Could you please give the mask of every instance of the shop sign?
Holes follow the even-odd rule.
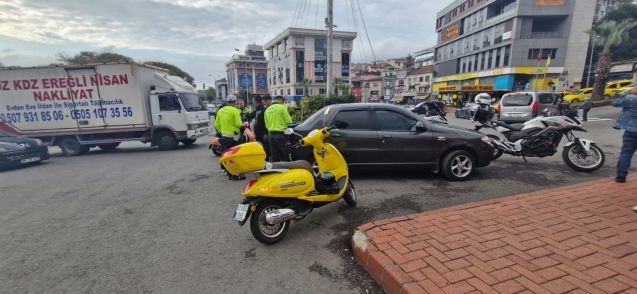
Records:
[[[455,24],[442,30],[440,34],[440,44],[445,43],[459,37],[460,33],[460,22],[456,22]]]
[[[440,92],[447,91],[455,91],[457,90],[457,86],[449,86],[445,87],[441,87],[438,89]]]
[[[517,67],[519,68],[515,68],[515,73],[522,74],[541,74],[545,73],[545,68],[543,67]]]
[[[323,52],[318,51],[316,52],[315,53],[315,61],[320,61],[325,60],[325,57]]]
[[[536,0],[536,6],[562,6],[565,4],[565,0]]]
[[[508,31],[508,32],[503,33],[502,38],[503,36],[503,40],[508,40],[512,38],[512,31]]]
[[[466,92],[475,91],[492,91],[494,90],[494,86],[492,85],[465,85],[460,87],[460,91]]]
[[[417,95],[415,96],[426,96],[427,94],[428,93],[423,93],[419,92],[415,94]]]

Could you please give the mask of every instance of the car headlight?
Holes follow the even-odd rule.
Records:
[[[197,129],[197,125],[195,124],[188,124],[188,130],[195,130]]]
[[[43,144],[42,140],[38,139],[34,139],[32,140],[36,141],[37,145],[39,146],[43,145]]]
[[[487,136],[483,136],[482,135],[481,140],[486,143],[491,144],[491,139]]]

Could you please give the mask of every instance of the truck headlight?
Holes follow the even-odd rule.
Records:
[[[487,136],[483,136],[482,135],[481,140],[486,143],[491,144],[491,139]]]
[[[197,129],[197,125],[195,124],[188,124],[188,130],[195,130]]]

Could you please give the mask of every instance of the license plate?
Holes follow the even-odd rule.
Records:
[[[248,204],[238,204],[235,212],[233,216],[233,219],[237,221],[244,221],[246,217],[246,216],[249,206]]]
[[[26,163],[35,162],[40,160],[40,157],[35,157],[33,158],[23,159],[22,158],[21,163]]]
[[[509,114],[510,117],[522,117],[522,114]]]
[[[208,128],[204,129],[200,132],[203,134],[207,133],[210,131],[207,129]]]

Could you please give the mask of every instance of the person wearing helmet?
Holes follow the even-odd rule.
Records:
[[[485,93],[481,93],[477,95],[476,94],[475,101],[476,103],[481,104],[486,104],[491,105],[491,97],[489,94]]]

